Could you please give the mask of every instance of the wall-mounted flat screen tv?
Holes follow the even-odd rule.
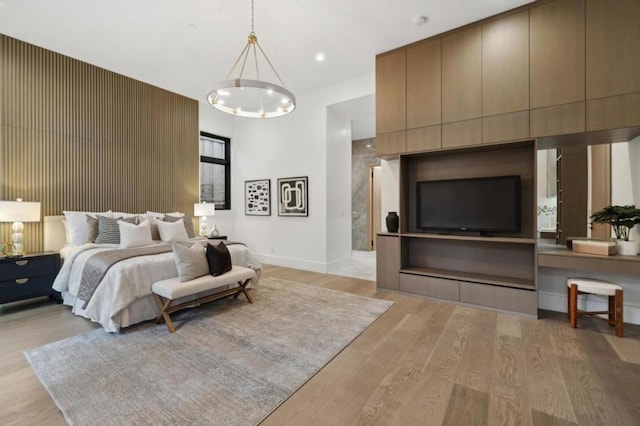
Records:
[[[417,225],[419,229],[448,232],[453,231],[475,232],[487,234],[494,233],[519,233],[521,229],[521,188],[519,176],[498,176],[491,177],[445,180],[437,180],[417,182]]]

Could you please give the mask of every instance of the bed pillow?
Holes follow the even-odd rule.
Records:
[[[106,216],[98,215],[98,224],[99,232],[94,243],[98,244],[102,244],[106,243],[113,244],[120,244],[120,233],[119,229],[118,220],[121,220],[130,223],[135,223],[135,217],[123,219],[120,218],[116,219]]]
[[[63,211],[66,222],[68,234],[68,242],[70,245],[77,246],[84,244],[87,240],[88,232],[86,217],[88,215],[95,218],[98,215],[113,217],[111,211],[101,212],[71,211]]]
[[[133,223],[129,223],[121,219],[118,223],[120,235],[120,248],[127,248],[143,246],[153,244],[149,222],[146,220],[137,225]]]
[[[162,213],[150,211],[147,211],[146,213],[148,217],[152,217],[156,219],[163,220],[166,214],[167,215],[181,217],[185,214],[180,212]]]
[[[86,243],[94,243],[99,233],[98,218],[94,217],[87,214],[86,216],[87,230],[87,236]]]
[[[156,221],[159,233],[160,239],[164,242],[185,242],[189,240],[183,220],[180,220],[176,222],[170,222]]]
[[[163,213],[148,211],[146,213],[146,217],[149,219],[151,228],[152,238],[157,241],[161,240],[159,232],[157,225],[157,221],[162,221],[166,215],[178,217],[184,216],[181,212]]]
[[[219,276],[232,269],[231,257],[228,249],[224,243],[220,242],[216,247],[207,243],[206,252],[206,258],[207,260],[209,273],[214,276]]]
[[[183,217],[166,214],[164,217],[164,222],[176,222],[182,219],[184,223],[185,229],[189,238],[195,238],[194,228],[191,216],[187,215],[181,216]]]
[[[187,281],[209,274],[209,269],[207,261],[202,245],[197,241],[190,249],[180,244],[173,244],[173,248],[174,258],[180,281],[183,282]]]

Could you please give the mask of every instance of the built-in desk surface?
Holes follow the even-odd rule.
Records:
[[[538,267],[543,267],[567,269],[590,271],[604,273],[632,275],[640,275],[640,255],[632,256],[625,256],[617,255],[607,256],[579,253],[558,245],[550,245],[538,243],[537,247],[538,251]]]

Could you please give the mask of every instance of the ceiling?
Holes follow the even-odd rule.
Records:
[[[225,79],[245,43],[250,30],[251,4],[248,0],[0,0],[0,33],[28,42],[201,101],[205,100],[214,83]],[[527,0],[255,0],[255,32],[263,49],[279,73],[288,89],[297,94],[349,78],[374,72],[376,54],[407,44],[527,3]],[[428,17],[427,23],[420,26],[413,24],[413,18],[423,15]],[[320,51],[326,55],[325,62],[316,62],[315,57]]]
[[[251,0],[0,0],[0,33],[19,39],[204,102],[216,82],[224,80],[246,42],[251,26]],[[255,32],[261,45],[289,90],[296,94],[319,88],[331,83],[374,72],[376,54],[396,48],[530,2],[523,0],[255,0]],[[375,137],[375,97],[369,96],[345,104],[341,110],[352,123],[353,140]],[[278,83],[274,75],[269,73],[267,63],[260,63],[262,78]],[[428,17],[426,24],[416,26],[413,19],[422,16]],[[319,52],[327,57],[322,63],[314,59]]]

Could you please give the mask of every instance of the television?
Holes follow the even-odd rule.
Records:
[[[484,235],[492,233],[519,233],[521,229],[521,210],[520,177],[514,175],[476,178],[422,181],[417,183],[417,227],[423,230],[451,232],[470,232],[479,233]]]

